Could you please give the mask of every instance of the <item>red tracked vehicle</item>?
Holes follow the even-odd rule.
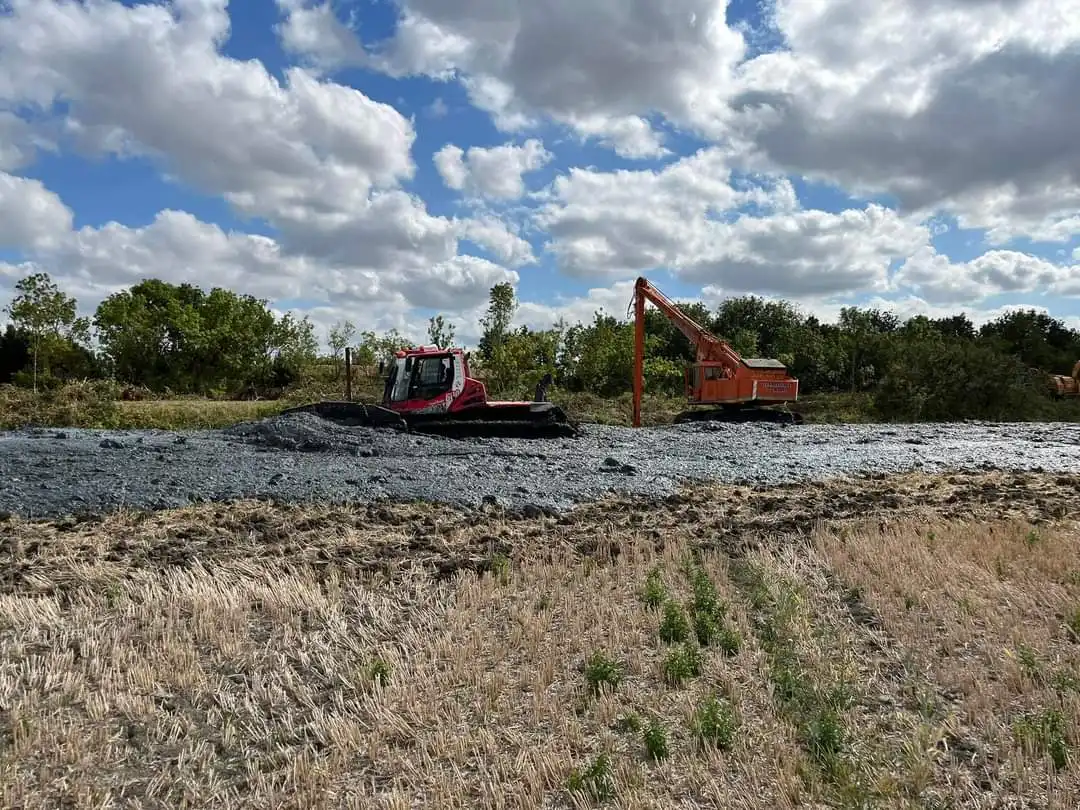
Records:
[[[484,383],[470,376],[468,355],[460,348],[443,349],[437,346],[421,346],[398,351],[386,374],[381,403],[377,405],[350,401],[323,401],[286,409],[283,413],[308,412],[344,424],[394,428],[412,432],[458,435],[544,437],[578,435],[578,429],[559,406],[546,401],[489,401]]]

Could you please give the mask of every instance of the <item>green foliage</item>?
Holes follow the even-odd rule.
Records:
[[[479,344],[479,352],[484,361],[490,363],[495,359],[495,351],[504,341],[509,331],[512,320],[517,308],[516,296],[513,286],[507,282],[502,282],[489,289],[489,307],[481,322],[483,334]]]
[[[365,674],[368,681],[378,686],[384,686],[389,683],[392,671],[390,666],[384,659],[378,658],[370,662],[367,667]]]
[[[447,322],[442,314],[439,315],[429,318],[428,333],[428,343],[444,348],[452,347],[457,328],[451,323]]]
[[[598,693],[606,686],[612,689],[617,688],[622,680],[622,669],[620,665],[604,653],[598,651],[593,653],[585,663],[584,671],[586,682],[590,691],[594,694]]]
[[[659,628],[659,637],[666,645],[686,641],[690,634],[690,624],[686,614],[682,607],[674,599],[668,599],[664,605],[664,611]]]
[[[1014,725],[1014,733],[1019,744],[1028,751],[1037,755],[1048,755],[1056,770],[1064,770],[1068,765],[1071,757],[1066,737],[1066,724],[1063,714],[1054,708],[1035,712],[1025,713]]]
[[[694,731],[703,743],[724,751],[728,751],[733,747],[735,735],[739,727],[739,721],[731,704],[712,695],[697,708],[693,722]]]
[[[649,759],[656,762],[666,759],[671,755],[667,730],[659,720],[653,719],[643,731],[642,736],[646,753]]]
[[[36,394],[26,388],[0,384],[0,431],[28,426],[51,427],[55,426],[108,428],[119,425],[118,386],[107,381],[93,380],[46,388]]]
[[[33,368],[31,380],[33,389],[37,391],[39,374],[43,369],[47,375],[51,359],[85,343],[89,340],[89,321],[77,315],[78,306],[75,298],[62,292],[46,273],[34,273],[19,280],[15,286],[16,295],[10,304],[5,308],[16,333],[21,332],[25,335]]]
[[[94,319],[100,342],[117,380],[154,389],[167,388],[177,392],[206,394],[223,389],[282,389],[296,380],[302,367],[314,359],[318,348],[312,324],[306,318],[298,320],[288,313],[278,320],[264,301],[216,287],[208,293],[189,284],[175,285],[151,278],[110,296],[99,305]]]
[[[328,344],[331,350],[331,355],[335,360],[343,358],[345,348],[352,346],[356,336],[356,326],[348,319],[336,322],[328,331]]]
[[[959,419],[974,419],[1002,421],[1042,417],[1049,401],[1038,381],[1018,358],[1002,355],[990,347],[935,335],[916,339],[897,348],[874,400],[875,409],[884,419],[900,421],[947,421]]]
[[[746,296],[725,300],[714,311],[700,303],[675,303],[678,308],[743,354],[780,359],[800,381],[800,410],[810,419],[833,421],[983,420],[1080,419],[1080,401],[1052,402],[1047,374],[1067,374],[1080,356],[1080,331],[1035,310],[1009,312],[977,330],[966,316],[900,319],[886,310],[845,307],[836,323],[824,324],[787,302]],[[157,394],[275,398],[303,394],[341,396],[342,351],[351,345],[355,365],[371,370],[414,341],[393,329],[384,334],[358,330],[350,320],[341,320],[328,330],[327,375],[316,370],[318,344],[310,321],[274,314],[265,301],[219,288],[206,290],[149,278],[102,301],[91,320],[100,349],[91,349],[90,321],[76,316],[77,304],[41,272],[22,279],[7,310],[13,321],[0,337],[0,381],[46,390],[76,379],[107,378]],[[493,285],[471,369],[497,398],[532,398],[537,382],[548,373],[555,380],[548,396],[591,419],[616,425],[628,421],[634,346],[633,323],[599,311],[590,322],[569,325],[562,320],[543,330],[512,326],[518,304],[512,284]],[[688,339],[656,309],[646,308],[644,375],[647,421],[663,421],[682,407],[685,367],[695,356]],[[440,314],[429,319],[427,342],[449,346],[457,329]]]
[[[572,793],[578,793],[595,802],[602,802],[614,797],[615,789],[613,769],[609,754],[602,753],[583,771],[574,768],[567,781],[567,789]]]
[[[684,643],[678,647],[670,649],[661,666],[663,680],[670,685],[678,686],[690,679],[700,675],[703,668],[703,657],[699,648],[691,643]]]
[[[642,600],[649,609],[655,609],[661,606],[667,598],[667,591],[663,583],[661,570],[658,565],[649,571],[642,594]]]

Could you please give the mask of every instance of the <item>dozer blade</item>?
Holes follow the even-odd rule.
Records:
[[[571,438],[580,435],[580,429],[568,417],[563,409],[552,403],[492,403],[452,413],[424,414],[410,414],[407,418],[410,430],[414,432],[456,437],[527,438]]]
[[[408,431],[408,424],[400,414],[378,405],[367,404],[344,400],[345,401],[319,401],[282,410],[281,415],[297,413],[310,413],[325,419],[347,426],[360,426],[397,429],[403,431]]]
[[[773,423],[793,425],[800,425],[805,422],[802,414],[789,411],[770,408],[750,406],[752,407],[723,407],[712,409],[694,409],[682,412],[675,417],[674,423],[709,422],[741,424],[750,423]]]

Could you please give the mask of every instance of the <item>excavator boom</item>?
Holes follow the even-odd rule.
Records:
[[[765,410],[762,406],[796,401],[798,396],[798,380],[789,375],[783,363],[769,358],[744,358],[727,342],[715,336],[684,313],[644,277],[639,277],[635,285],[635,345],[632,425],[639,428],[641,422],[641,404],[644,384],[645,306],[647,301],[653,303],[694,346],[696,362],[686,369],[686,392],[688,403],[693,406],[709,405],[719,409],[711,412],[692,411],[682,415],[680,421],[708,418],[734,419],[740,421],[767,419],[797,422],[802,420],[796,415],[781,411]]]

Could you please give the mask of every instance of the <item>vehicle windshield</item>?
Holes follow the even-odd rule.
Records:
[[[391,395],[391,401],[403,401],[408,398],[408,394],[410,382],[410,374],[405,372],[406,358],[398,358],[395,360],[394,379],[394,385]]]
[[[448,355],[413,357],[410,369],[406,373],[406,358],[398,358],[394,369],[393,388],[390,395],[391,401],[400,402],[415,399],[430,400],[448,391],[452,388],[454,366],[452,357]]]

